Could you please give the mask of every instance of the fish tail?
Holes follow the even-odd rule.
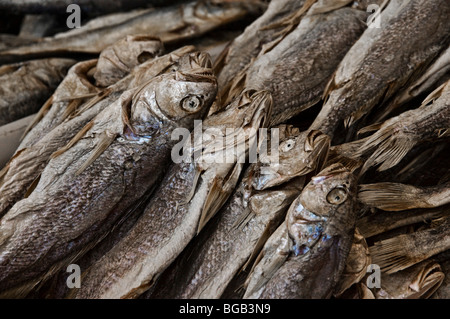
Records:
[[[360,190],[358,194],[358,197],[361,202],[369,206],[375,207],[387,211],[398,211],[416,208],[427,208],[432,207],[426,202],[426,198],[423,198],[423,189],[409,185],[397,183],[391,183],[387,182],[385,183],[381,183],[360,185]]]

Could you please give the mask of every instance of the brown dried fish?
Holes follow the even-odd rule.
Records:
[[[2,195],[0,198],[0,219],[10,208],[15,202],[21,199],[27,194],[27,189],[32,190],[40,175],[53,153],[62,148],[90,121],[104,109],[118,99],[123,92],[128,88],[136,88],[146,83],[154,77],[163,73],[168,69],[172,72],[175,72],[184,66],[190,58],[187,54],[193,51],[193,47],[184,47],[158,58],[153,61],[148,61],[136,68],[131,74],[115,84],[106,95],[100,92],[100,95],[93,98],[95,103],[91,103],[91,100],[71,118],[57,126],[38,141],[32,145],[33,135],[28,141],[31,145],[26,145],[26,147],[19,150],[0,172],[0,191]]]
[[[49,58],[51,59],[36,60],[8,65],[0,66],[0,80],[2,84],[0,88],[0,126],[27,116],[37,112],[40,106],[47,100],[64,77],[69,69],[76,61],[71,59]]]
[[[176,164],[170,168],[143,215],[126,237],[122,240],[102,258],[84,273],[84,285],[76,293],[76,298],[135,298],[152,286],[159,275],[176,258],[204,224],[218,211],[234,189],[241,171],[242,163],[235,162],[242,154],[233,161],[222,163],[218,162],[205,163],[201,161]],[[205,131],[214,128],[229,138],[226,129],[235,128],[249,132],[267,124],[270,117],[271,101],[270,95],[266,92],[244,91],[227,109],[206,119],[203,124]],[[216,138],[207,139],[201,156],[207,155],[210,150],[209,144]],[[196,129],[191,137],[195,139]]]
[[[360,185],[360,190],[358,194],[358,199],[364,204],[387,211],[399,211],[416,208],[429,208],[441,206],[450,203],[450,180],[449,182],[429,187],[418,187],[411,185],[385,182],[387,183],[366,184]]]
[[[398,212],[394,213],[388,212],[378,212],[359,219],[357,222],[357,226],[360,230],[363,236],[367,238],[381,234],[397,228],[423,222],[430,222],[431,220],[449,216],[450,214],[450,205],[446,205],[446,206],[429,209],[418,209]]]
[[[373,246],[369,247],[370,252],[374,263],[380,266],[381,270],[389,274],[405,269],[446,250],[450,249],[450,218],[446,217],[437,220],[434,225],[424,230],[419,230],[409,234],[404,234],[377,242]]]
[[[50,99],[43,106],[34,120],[26,131],[25,136],[18,149],[24,148],[30,146],[40,139],[54,128],[76,112],[86,100],[94,96],[98,96],[111,93],[112,89],[106,89],[102,88],[112,85],[128,74],[132,69],[145,61],[142,57],[143,55],[152,60],[152,59],[161,55],[163,50],[162,42],[158,39],[142,36],[128,36],[122,39],[108,47],[101,53],[99,59],[90,60],[77,63],[69,71],[67,75],[58,87]],[[95,79],[95,84],[92,78],[92,72]]]
[[[246,293],[244,298],[324,298],[331,297],[345,267],[346,261],[354,236],[354,227],[356,216],[356,180],[352,173],[340,164],[334,164],[321,171],[304,189],[288,210],[286,220],[268,241],[264,256],[254,269],[251,275]]]
[[[200,118],[207,112],[215,97],[217,89],[216,79],[212,74],[212,65],[208,55],[198,52],[189,55],[191,63],[174,73],[160,75],[139,88],[127,91],[116,101],[98,115],[77,134],[67,147],[55,154],[42,173],[40,180],[33,192],[26,198],[16,203],[0,222],[0,295],[4,297],[20,297],[28,293],[32,288],[93,247],[113,226],[124,212],[153,186],[169,163],[171,148],[175,143],[169,135],[177,127],[192,129],[194,120]]]
[[[343,8],[322,14],[308,15],[304,16],[295,30],[288,34],[274,47],[266,53],[259,56],[250,66],[234,79],[229,91],[220,93],[222,100],[226,101],[234,96],[242,87],[268,90],[272,93],[274,100],[274,112],[270,126],[282,123],[320,101],[324,90],[329,80],[339,63],[353,44],[358,39],[365,29],[365,25],[362,21],[367,13],[349,8]]]
[[[386,170],[398,164],[409,151],[416,145],[424,142],[428,140],[436,140],[450,135],[450,109],[449,105],[450,97],[450,79],[434,91],[425,99],[421,107],[403,113],[380,124],[378,123],[362,129],[361,132],[369,132],[373,130],[378,130],[366,139],[354,154],[355,157],[362,156],[371,151],[373,152],[370,157],[366,160],[362,169],[362,173],[371,167],[381,164],[378,168],[379,171]],[[430,105],[427,104],[434,99],[434,102]]]
[[[310,128],[320,130],[328,135],[332,136],[339,126],[343,124],[348,127],[370,111],[373,107],[389,98],[401,88],[417,79],[439,54],[448,47],[450,39],[449,34],[450,22],[448,18],[450,14],[450,3],[445,0],[440,0],[433,2],[422,0],[403,1],[399,0],[391,0],[380,16],[380,27],[369,27],[344,57],[325,91],[327,100],[319,114]],[[441,9],[436,11],[436,5]]]
[[[58,35],[48,38],[36,44],[0,51],[0,63],[10,61],[38,56],[44,56],[72,52],[97,54],[109,45],[131,34],[144,34],[159,37],[164,44],[200,36],[206,32],[230,22],[238,20],[248,14],[248,7],[242,2],[224,2],[216,3],[210,0],[206,1],[200,0],[163,8],[156,10],[150,9],[137,12],[124,18],[117,19],[109,17],[97,19],[105,19],[105,23],[96,22],[94,28],[90,28],[84,32],[82,27],[76,31],[70,31],[65,35]]]
[[[234,39],[232,43],[223,51],[220,58],[215,65],[215,71],[218,75],[219,94],[232,81],[234,77],[250,63],[260,52],[266,43],[270,42],[280,35],[278,34],[279,28],[268,28],[269,25],[288,16],[291,12],[299,10],[304,4],[304,0],[274,0],[269,3],[267,10],[262,15],[246,28],[242,34]]]
[[[285,183],[279,187],[261,191],[251,190],[256,164],[252,164],[248,169],[243,179],[230,199],[218,214],[193,241],[170,267],[160,278],[150,297],[155,298],[219,298],[235,275],[243,268],[249,268],[265,242],[284,218],[286,210],[292,202],[299,194],[304,184],[304,177],[296,179],[295,176],[285,177]],[[293,144],[290,150],[284,149],[284,156],[279,159],[286,166],[296,160]],[[288,140],[301,133],[286,127],[280,127],[283,140]],[[172,285],[166,286],[169,279]],[[290,158],[287,154],[291,154]]]
[[[407,269],[389,275],[387,274],[382,274],[380,282],[382,287],[374,292],[375,299],[427,299],[439,288],[443,281],[445,276],[439,264],[432,260],[426,260]]]
[[[366,240],[356,227],[353,242],[347,259],[345,268],[341,277],[335,289],[335,295],[337,296],[341,295],[352,285],[361,281],[362,277],[363,279],[367,273],[367,268],[372,262],[369,252],[369,249]]]

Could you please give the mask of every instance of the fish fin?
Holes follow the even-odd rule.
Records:
[[[191,188],[191,190],[184,201],[180,204],[184,205],[187,204],[191,200],[195,193],[195,192],[197,189],[199,177],[201,176],[202,172],[202,170],[198,168],[196,168],[195,175],[194,174],[193,184]]]
[[[79,109],[74,113],[72,117],[75,117],[81,114],[102,100],[109,94],[113,91],[112,90],[111,88],[107,88],[98,93],[88,101]]]
[[[64,111],[61,119],[64,120],[68,118],[73,114],[74,114],[76,110],[80,105],[82,102],[82,100],[80,99],[74,99],[70,101]]]
[[[229,54],[229,52],[231,45],[232,41],[231,40],[221,52],[214,62],[213,67],[213,72],[216,76],[219,75],[226,63],[227,58]]]
[[[101,134],[100,140],[90,156],[77,171],[74,175],[79,175],[98,158],[111,144],[115,139],[117,136],[117,134],[111,133],[107,131]]]
[[[93,120],[92,120],[84,126],[67,144],[56,151],[50,156],[50,159],[56,158],[68,150],[73,146],[92,128],[94,124]]]
[[[379,130],[382,126],[382,123],[376,123],[369,125],[360,129],[357,133],[357,135],[361,135],[367,133]]]
[[[448,85],[448,81],[441,85],[429,94],[424,100],[421,105],[422,106],[424,106],[428,104],[441,96],[443,92],[446,85]]]
[[[21,140],[22,142],[25,137],[37,124],[45,115],[50,109],[53,103],[54,98],[53,94],[51,97],[47,99],[47,100],[38,112],[31,123],[29,124],[20,138],[20,142]]]
[[[227,105],[236,97],[240,95],[244,88],[247,76],[247,72],[248,66],[247,67],[240,71],[233,80],[226,84],[224,88],[220,94],[219,99],[220,100],[222,105]]]
[[[312,150],[310,157],[311,157],[316,164],[316,172],[321,171],[325,165],[327,161],[331,144],[331,139],[328,135],[324,134],[320,131],[312,130],[308,135],[305,144],[305,151],[308,148]]]
[[[369,206],[378,208],[379,209],[387,211],[399,211],[417,208],[428,208],[433,207],[428,204],[423,196],[423,190],[414,186],[398,183],[383,182],[385,183],[366,184],[360,185],[360,189],[358,195],[358,199],[363,203]]]
[[[131,124],[130,118],[131,108],[133,97],[133,95],[129,95],[129,96],[121,101],[121,108],[122,110],[121,115],[124,125],[130,129],[132,133],[136,135],[136,133],[132,125]]]
[[[202,211],[197,230],[197,234],[199,233],[209,220],[213,217],[226,201],[233,190],[241,173],[242,167],[241,163],[236,163],[233,168],[230,172],[223,180],[218,178],[214,178],[206,199],[203,206]]]
[[[15,158],[19,157],[19,156],[22,152],[26,150],[26,148],[22,148],[24,149],[21,149],[14,154],[0,171],[0,188],[3,183],[3,179],[9,171],[10,165]]]
[[[34,190],[38,184],[40,180],[41,176],[41,174],[39,174],[33,181],[28,188],[24,196],[24,198],[28,198]]]
[[[407,268],[421,261],[424,257],[417,257],[409,253],[408,249],[406,249],[410,244],[408,239],[411,238],[407,235],[400,235],[395,237],[377,242],[369,248],[370,255],[372,256],[372,262],[380,267],[382,272],[389,274],[391,274]]]
[[[323,103],[326,104],[332,91],[336,89],[337,87],[337,85],[335,81],[336,71],[334,71],[323,92],[322,97]]]
[[[246,262],[242,267],[242,271],[247,271],[247,269],[255,262],[256,264],[256,260],[262,257],[259,257],[265,244],[270,236],[271,236],[273,232],[272,225],[267,225],[256,243],[254,248],[250,256]]]
[[[363,165],[363,161],[359,160],[360,159],[355,159],[336,153],[332,153],[328,159],[326,163],[326,166],[337,163],[341,164],[353,173],[354,172]]]
[[[373,148],[377,148],[364,164],[362,169],[361,174],[367,171],[371,167],[381,164],[377,171],[384,171],[398,164],[417,143],[417,139],[414,135],[405,132],[395,123],[380,129],[372,135],[366,138],[365,142],[355,152],[355,156],[361,157]]]

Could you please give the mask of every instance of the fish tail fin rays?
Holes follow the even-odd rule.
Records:
[[[234,166],[230,172],[223,180],[218,178],[214,178],[209,191],[206,199],[203,206],[201,215],[199,221],[197,231],[197,236],[203,228],[207,223],[217,212],[222,206],[228,198],[233,190],[239,178],[243,165],[239,163],[235,163]]]
[[[83,127],[67,144],[53,153],[50,157],[51,159],[55,158],[59,156],[68,150],[72,147],[93,127],[94,123],[95,122],[91,121]]]
[[[411,185],[396,183],[384,182],[386,183],[366,184],[360,185],[360,189],[358,195],[359,200],[366,205],[387,211],[399,211],[417,208],[428,208],[433,207],[427,202],[422,189]]]
[[[20,142],[21,140],[22,142],[25,137],[37,124],[45,115],[50,109],[53,103],[54,98],[53,94],[43,105],[29,125],[26,128],[24,132],[20,138]]]
[[[410,234],[404,234],[384,240],[376,242],[373,246],[369,247],[369,251],[373,262],[380,266],[382,272],[389,274],[405,269],[412,266],[433,256],[449,249],[450,245],[449,226],[450,220],[448,216],[433,220],[429,228],[424,230],[420,230]]]
[[[311,157],[316,164],[316,167],[315,171],[318,172],[322,170],[326,164],[329,156],[330,149],[331,143],[331,139],[328,135],[321,132],[317,130],[311,130],[308,134],[305,143],[305,151],[311,151]]]
[[[107,132],[109,131],[105,131],[102,135],[100,140],[90,156],[76,172],[75,175],[79,175],[97,159],[111,144],[116,138],[118,134]]]

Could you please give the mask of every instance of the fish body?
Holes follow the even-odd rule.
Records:
[[[237,88],[241,86],[249,88],[270,90],[274,99],[274,112],[270,126],[282,123],[320,101],[327,83],[345,54],[358,39],[365,29],[365,25],[362,21],[367,13],[349,8],[343,8],[322,14],[308,15],[304,16],[297,27],[280,41],[276,46],[266,53],[258,57],[248,68],[245,72],[243,81],[238,76],[233,85]],[[234,87],[225,95],[229,98],[234,94]]]
[[[345,267],[346,261],[354,236],[354,227],[356,216],[356,180],[352,173],[340,164],[335,164],[324,169],[306,185],[299,197],[293,202],[288,211],[285,222],[267,243],[272,254],[263,257],[252,273],[248,285],[245,298],[327,298],[331,297]],[[278,262],[268,262],[268,260],[279,258]],[[268,269],[269,277],[263,267]]]
[[[355,157],[363,156],[372,150],[370,157],[365,162],[361,172],[367,171],[370,167],[380,165],[377,170],[381,171],[386,170],[398,164],[413,147],[426,141],[444,138],[449,135],[450,121],[450,81],[447,81],[434,91],[427,97],[419,108],[407,111],[382,123],[377,124],[365,129],[365,131],[376,130],[371,136],[367,137],[354,154]]]
[[[424,0],[400,1],[390,1],[381,14],[379,28],[375,27],[368,28],[348,52],[339,65],[325,92],[327,100],[316,119],[310,128],[319,130],[332,136],[340,125],[344,124],[348,127],[370,111],[378,104],[389,98],[402,87],[415,80],[449,44],[450,39],[449,34],[450,23],[447,17],[450,15],[450,4],[446,1],[431,2]],[[436,10],[437,5],[441,10]]]
[[[0,88],[0,126],[33,114],[38,111],[40,106],[50,97],[55,89],[65,76],[68,70],[77,61],[70,59],[51,58],[49,59],[36,60],[7,65],[3,65],[0,69],[0,80],[2,84]]]
[[[249,268],[267,239],[273,232],[284,218],[287,209],[294,199],[299,195],[304,182],[304,178],[296,179],[296,176],[285,177],[284,184],[276,188],[271,188],[264,190],[256,190],[252,188],[255,171],[259,165],[255,163],[248,168],[241,182],[227,203],[196,238],[191,242],[185,250],[160,278],[152,293],[147,297],[154,298],[178,298],[187,299],[220,298],[231,281],[244,268]],[[280,148],[283,155],[279,160],[286,166],[296,160],[294,143],[291,149]],[[299,131],[286,127],[279,127],[282,143],[301,134]],[[173,282],[171,286],[165,285],[168,281]],[[296,147],[301,147],[300,142]]]
[[[183,66],[178,62],[183,56],[185,60],[189,58],[187,54],[192,52],[194,48],[187,46],[151,61],[147,61],[132,71],[130,75],[113,85],[107,95],[101,94],[92,98],[95,103],[88,102],[89,107],[81,106],[70,118],[58,125],[51,131],[46,134],[40,133],[38,127],[32,128],[30,133],[26,135],[18,150],[0,173],[0,190],[2,194],[0,201],[0,217],[4,215],[12,206],[15,202],[23,198],[27,191],[37,180],[53,153],[65,147],[74,136],[99,113],[119,98],[121,94],[129,88],[136,88],[148,82],[154,77],[163,73],[170,68],[170,72],[174,72]],[[55,118],[48,116],[51,122],[63,120],[57,118],[65,111],[57,109],[54,114]],[[47,127],[43,126],[41,130],[46,131]],[[35,139],[42,135],[41,140]]]
[[[200,161],[190,161],[172,165],[138,222],[120,242],[96,263],[89,268],[83,276],[88,284],[76,293],[76,298],[135,298],[151,287],[159,275],[178,256],[188,243],[209,219],[214,215],[231,193],[237,182],[242,165],[234,161],[223,163],[207,163]],[[270,115],[271,102],[270,95],[265,92],[246,91],[224,111],[207,118],[202,125],[205,130],[214,128],[225,133],[226,128],[255,129],[266,124]],[[208,144],[216,139],[204,138],[205,148],[202,152],[202,156],[207,156],[209,148]]]
[[[168,43],[193,38],[224,24],[240,19],[249,12],[244,3],[235,2],[216,4],[211,1],[191,1],[186,3],[163,8],[156,10],[149,9],[140,11],[119,20],[110,17],[104,22],[96,22],[95,27],[89,29],[84,32],[82,27],[76,32],[68,31],[67,35],[60,35],[48,38],[36,44],[5,50],[0,53],[0,61],[2,62],[38,56],[45,56],[64,53],[80,53],[97,54],[110,45],[130,34],[149,35],[160,38],[163,43]]]
[[[172,144],[171,133],[177,126],[192,129],[194,120],[202,117],[214,100],[217,88],[215,78],[212,74],[210,57],[202,53],[192,53],[190,57],[191,65],[174,73],[161,75],[140,88],[123,93],[119,99],[101,112],[70,142],[71,146],[49,161],[36,187],[28,197],[16,203],[0,222],[1,235],[0,262],[0,288],[2,296],[19,297],[28,292],[37,284],[65,266],[65,262],[79,257],[97,243],[100,237],[111,229],[127,208],[145,194],[161,176],[169,161]]]

